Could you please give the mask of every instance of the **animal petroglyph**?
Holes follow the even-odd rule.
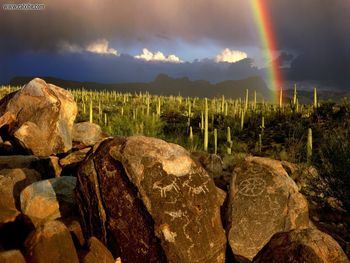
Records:
[[[170,183],[168,184],[164,184],[163,180],[159,181],[158,181],[153,184],[153,189],[159,189],[160,191],[161,197],[164,198],[166,197],[167,192],[173,191],[179,192],[180,189],[176,182],[176,180],[174,180]]]
[[[194,183],[189,180],[186,180],[182,185],[183,187],[187,187],[188,189],[188,194],[192,196],[197,195],[202,193],[204,194],[209,191],[207,184],[208,184],[209,180],[206,181],[201,183],[201,184],[197,186],[192,184]]]
[[[242,181],[241,181],[238,187],[239,191],[239,194],[241,194],[245,196],[249,196],[251,197],[258,196],[262,194],[266,187],[266,182],[262,179],[258,177],[251,177]]]
[[[185,215],[183,211],[179,210],[177,211],[166,211],[165,214],[167,214],[172,218],[171,221],[176,220],[174,219],[180,218]]]

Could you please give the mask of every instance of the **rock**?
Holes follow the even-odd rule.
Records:
[[[191,154],[192,158],[199,162],[212,178],[220,177],[223,171],[223,162],[219,155],[214,154],[210,154],[199,152],[195,152]]]
[[[10,251],[6,251],[0,252],[0,263],[26,263],[26,262],[22,254],[19,250],[8,250]]]
[[[3,169],[26,168],[35,170],[42,175],[42,179],[46,179],[60,176],[61,169],[58,165],[58,158],[54,156],[43,157],[39,157],[32,155],[13,155],[9,156],[0,156],[0,167]]]
[[[9,155],[14,155],[18,153],[17,149],[12,145],[10,141],[1,141],[1,138],[0,140],[0,156]],[[1,130],[0,133],[1,135]]]
[[[36,171],[32,169],[24,168],[17,168],[13,169],[4,169],[0,170],[0,191],[1,195],[0,202],[0,226],[5,223],[11,222],[15,220],[20,213],[20,205],[19,201],[20,193],[25,187],[41,179],[40,174]]]
[[[28,153],[40,156],[47,156],[58,153],[66,152],[70,150],[72,146],[72,135],[73,123],[77,114],[77,106],[74,100],[73,96],[70,92],[51,84],[47,84],[43,79],[35,78],[18,91],[9,95],[0,101],[0,109],[2,109],[0,121],[4,125],[13,126],[17,129],[7,129],[8,136],[10,137]],[[15,116],[15,126],[13,119],[7,116]]]
[[[62,218],[58,220],[62,222],[66,225],[72,236],[74,243],[76,247],[83,247],[85,244],[85,240],[81,226],[78,218]]]
[[[245,161],[234,170],[230,188],[230,193],[228,201],[227,223],[227,230],[228,238],[233,254],[238,262],[249,262],[270,239],[275,233],[287,231],[299,228],[305,228],[309,226],[308,211],[308,205],[306,199],[298,192],[298,188],[294,182],[288,175],[279,161],[266,158],[254,157],[248,157]]]
[[[76,151],[73,152],[68,155],[60,160],[60,165],[63,169],[68,168],[71,170],[77,168],[79,165],[85,158],[88,152],[90,151],[91,147],[89,147]]]
[[[22,248],[24,242],[27,237],[34,229],[33,223],[32,225],[30,221],[30,220],[21,214],[16,217],[15,221],[9,222],[4,224],[0,226],[0,251],[5,250],[9,250]]]
[[[338,212],[348,212],[342,207],[344,207],[343,203],[339,200],[334,197],[328,197],[326,200],[327,205],[333,209],[336,210],[338,210]]]
[[[74,189],[76,184],[76,177],[66,176],[40,181],[27,186],[22,192],[20,196],[21,206],[22,213],[30,218],[34,225],[38,225],[49,220],[53,220],[58,218],[72,215],[74,211],[75,205]]]
[[[30,262],[37,263],[79,263],[77,253],[74,246],[70,233],[66,226],[62,223],[58,221],[49,221],[38,227],[34,232],[29,235],[25,242],[26,255],[26,259]]]
[[[195,163],[185,149],[175,144],[167,143],[162,140],[140,136],[133,136],[128,138],[118,137],[111,139],[107,139],[95,146],[93,150],[79,169],[77,187],[77,200],[82,219],[82,225],[87,236],[95,236],[105,244],[116,258],[120,256],[124,262],[143,262],[146,258],[148,262],[225,262],[225,256],[226,240],[220,217],[220,207],[223,202],[224,194],[216,188],[212,180],[203,168]]]
[[[94,123],[86,122],[80,122],[82,123],[78,123],[74,124],[73,129],[73,140],[74,142],[78,142],[83,144],[86,146],[91,146],[95,144],[101,140],[106,137],[103,133],[101,127],[98,125]]]
[[[289,232],[279,233],[275,234],[270,241],[259,253],[253,263],[292,263],[296,262],[311,263],[348,263],[350,262],[338,243],[330,236],[314,228],[307,228],[309,229],[297,230],[293,230]]]
[[[5,112],[0,118],[0,131],[11,131],[13,130],[15,125],[16,125],[16,117],[13,113],[9,112]],[[0,133],[1,134],[5,134],[7,133],[1,132]]]
[[[115,261],[111,253],[97,238],[93,237],[91,237],[88,242],[88,253],[86,253],[80,262],[83,263],[93,263],[97,262],[110,263],[115,263]]]

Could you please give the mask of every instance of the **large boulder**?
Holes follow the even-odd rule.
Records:
[[[33,232],[29,235],[25,242],[26,258],[28,262],[39,263],[77,263],[79,262],[77,253],[74,246],[70,233],[66,226],[62,222],[56,221],[50,221],[40,226]]]
[[[338,243],[330,236],[314,228],[308,228],[310,229],[294,230],[288,232],[278,233],[274,235],[270,241],[261,251],[254,260],[254,263],[292,263],[296,262],[311,263],[348,263],[350,262]]]
[[[102,131],[101,127],[98,125],[94,123],[86,122],[82,122],[74,124],[73,129],[73,137],[72,137],[74,142],[81,143],[86,146],[91,146],[102,140],[102,139],[106,137]]]
[[[228,200],[227,223],[227,232],[228,238],[233,254],[238,262],[249,262],[270,239],[275,233],[288,231],[294,229],[309,227],[308,210],[308,205],[306,199],[298,192],[298,188],[294,182],[288,175],[279,161],[266,158],[256,157],[248,157],[245,161],[240,164],[234,171],[230,187],[230,192]]]
[[[0,191],[1,195],[0,200],[0,226],[3,224],[14,221],[20,213],[20,194],[23,189],[27,186],[41,179],[41,175],[35,170],[26,168],[17,168],[15,169],[4,169],[0,170]]]
[[[27,152],[39,156],[47,156],[53,154],[70,151],[72,144],[72,135],[73,123],[77,114],[77,107],[72,94],[68,91],[54,85],[48,84],[43,79],[35,78],[18,91],[8,95],[0,101],[0,125],[12,127],[8,132],[10,137]],[[12,119],[15,115],[15,121]]]
[[[4,251],[0,252],[0,263],[26,263],[26,262],[20,250],[10,250],[8,251]]]
[[[87,236],[95,236],[108,246],[114,257],[120,256],[124,262],[194,262],[225,262],[225,256],[226,240],[220,217],[220,207],[224,200],[224,195],[215,185],[205,170],[191,159],[189,154],[184,148],[158,139],[141,136],[133,136],[128,138],[118,137],[111,139],[107,139],[95,146],[93,150],[81,166],[78,173],[77,194],[79,208],[82,218],[83,227]]]
[[[66,216],[70,216],[74,213],[75,203],[74,189],[76,184],[76,177],[66,176],[40,181],[32,184],[28,186],[22,191],[20,196],[21,208],[22,213],[29,217],[34,225],[38,225],[50,220],[52,220]]]

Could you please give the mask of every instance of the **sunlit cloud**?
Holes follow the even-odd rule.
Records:
[[[59,46],[60,50],[64,51],[65,52],[75,53],[79,53],[83,51],[84,49],[81,47],[75,44],[70,43],[66,41],[62,42],[60,42]]]
[[[109,54],[117,56],[119,54],[117,50],[109,47],[109,42],[105,39],[98,39],[98,40],[90,44],[86,47],[86,51],[94,53],[103,54]]]
[[[218,62],[223,62],[234,63],[244,59],[248,57],[246,53],[238,50],[231,50],[227,48],[225,48],[221,53],[217,55],[215,59],[217,63]]]
[[[147,61],[157,61],[164,62],[179,63],[183,63],[183,62],[180,58],[173,54],[166,56],[161,52],[160,51],[154,52],[149,51],[147,48],[144,48],[142,54],[136,55],[135,58],[137,59],[141,59]]]

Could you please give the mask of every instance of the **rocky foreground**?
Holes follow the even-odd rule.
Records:
[[[201,153],[191,154],[180,146],[157,139],[141,136],[107,138],[98,125],[89,123],[74,123],[77,112],[77,107],[71,94],[67,91],[38,79],[33,79],[20,90],[8,95],[0,101],[0,262],[66,263],[83,262],[177,262],[304,262],[341,263],[350,261],[343,250],[350,248],[345,237],[318,222],[314,217],[314,205],[299,191],[306,187],[304,178],[312,169],[303,170],[296,165],[265,158],[249,156],[230,170],[224,168],[218,156]],[[330,201],[334,213],[343,214],[335,199]]]

